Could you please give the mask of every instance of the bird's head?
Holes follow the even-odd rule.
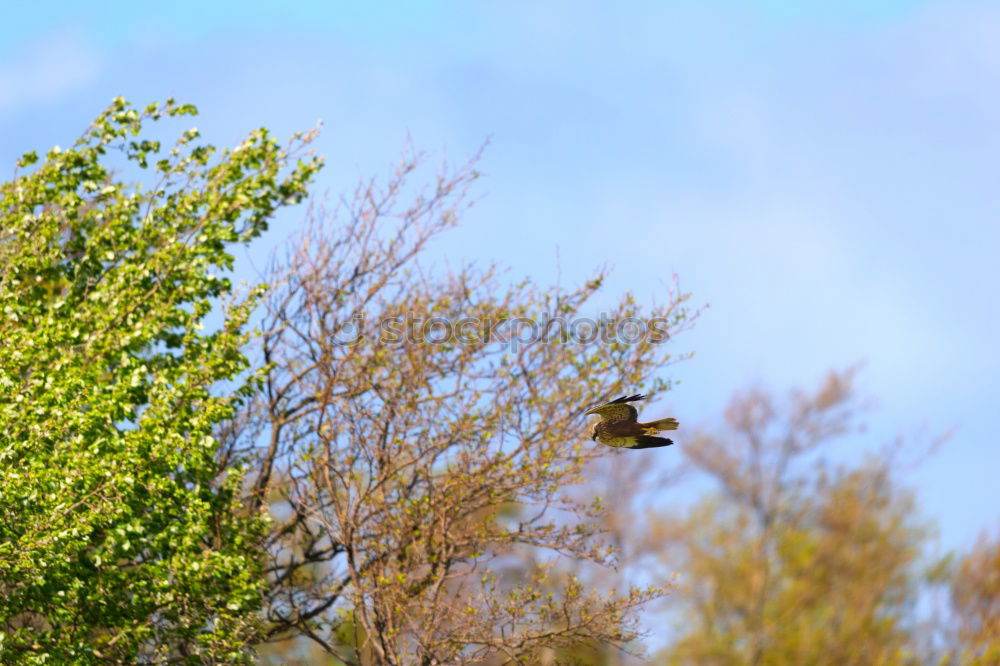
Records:
[[[591,426],[591,437],[592,441],[596,441],[597,437],[597,426],[598,422],[594,422]]]

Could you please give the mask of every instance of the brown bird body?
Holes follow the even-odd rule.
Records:
[[[637,409],[628,403],[645,399],[644,395],[624,396],[600,406],[588,410],[585,415],[597,415],[602,418],[592,426],[592,439],[612,447],[637,449],[662,447],[673,444],[671,439],[654,436],[662,430],[676,430],[679,426],[678,420],[671,418],[667,418],[649,422],[639,422]]]

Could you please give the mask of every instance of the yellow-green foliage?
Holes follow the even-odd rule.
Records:
[[[261,517],[239,512],[239,473],[220,474],[212,432],[248,390],[242,331],[254,297],[226,309],[215,332],[204,331],[204,318],[231,286],[219,273],[232,266],[227,247],[259,235],[276,208],[300,200],[319,162],[309,159],[289,168],[289,154],[261,129],[235,148],[217,154],[211,146],[195,144],[199,132],[188,129],[168,152],[143,132],[143,122],[196,113],[193,107],[169,102],[136,110],[118,98],[70,149],[53,148],[40,163],[34,154],[25,155],[13,180],[0,186],[0,559],[0,663],[125,663],[168,658],[190,663],[241,661],[254,631],[262,578],[253,546],[267,529]],[[150,176],[148,185],[127,183],[120,175]]]
[[[955,572],[952,587],[953,604],[959,623],[960,663],[972,666],[985,666],[1000,663],[1000,540],[988,538],[984,536],[969,553],[962,558]]]
[[[696,465],[716,479],[723,492],[700,501],[681,517],[664,519],[657,540],[675,555],[682,583],[678,590],[678,636],[662,657],[666,663],[779,666],[787,664],[852,665],[919,664],[911,614],[919,584],[917,564],[926,532],[916,519],[911,495],[894,484],[890,458],[874,460],[855,468],[834,468],[817,457],[822,448],[852,426],[851,374],[833,373],[816,393],[799,392],[789,406],[778,406],[766,392],[754,391],[733,400],[726,413],[727,431],[697,438],[686,451]]]

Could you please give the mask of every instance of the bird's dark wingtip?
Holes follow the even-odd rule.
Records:
[[[656,448],[673,445],[673,441],[667,438],[652,436],[639,436],[635,438],[636,444],[627,448],[637,449]]]
[[[610,402],[609,404],[617,404],[643,400],[647,397],[643,394],[636,394],[629,396],[623,396]]]

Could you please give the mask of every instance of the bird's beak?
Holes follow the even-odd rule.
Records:
[[[596,441],[597,437],[597,434],[595,433],[591,436],[592,441]]]

